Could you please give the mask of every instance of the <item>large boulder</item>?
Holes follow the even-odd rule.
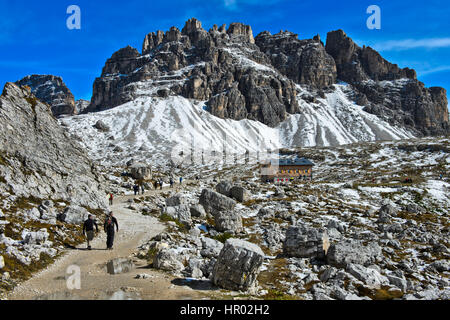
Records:
[[[340,268],[345,268],[349,263],[357,264],[365,266],[375,263],[382,258],[381,248],[376,242],[371,242],[366,245],[361,241],[357,240],[349,240],[347,239],[331,245],[328,251],[327,256],[327,260],[330,265]]]
[[[166,199],[166,205],[169,207],[173,207],[182,205],[186,205],[188,202],[187,198],[184,195],[180,194],[175,194],[176,195],[172,196],[171,197]]]
[[[135,265],[134,264],[130,259],[124,258],[119,258],[111,260],[107,264],[107,272],[112,275],[127,273],[135,269]]]
[[[105,132],[109,132],[110,130],[109,126],[106,125],[102,120],[98,120],[94,126],[94,128],[95,128],[100,131]]]
[[[228,198],[228,197],[221,194],[213,191],[209,189],[204,189],[200,197],[200,204],[205,208],[206,212],[214,215],[218,212],[225,211],[233,211],[237,203],[232,199]]]
[[[221,181],[215,188],[217,192],[228,197],[232,196],[231,195],[231,190],[233,186],[232,182],[227,180],[223,181]]]
[[[202,249],[200,253],[203,257],[210,258],[218,258],[224,246],[221,242],[217,241],[217,240],[206,237],[202,237],[201,242],[202,240]]]
[[[170,207],[166,207],[162,210],[162,214],[163,214],[167,215],[173,219],[177,220],[183,224],[188,227],[192,224],[191,212],[189,206],[185,205],[179,205],[181,206]]]
[[[238,239],[229,239],[225,244],[219,256],[214,268],[213,275],[213,280],[214,284],[228,290],[233,290],[250,291],[254,290],[257,285],[257,279],[265,256],[260,247],[252,243]]]
[[[40,219],[45,221],[46,223],[51,224],[56,224],[58,213],[54,206],[53,202],[50,200],[45,200],[38,208],[39,213],[40,211]]]
[[[398,277],[394,275],[388,274],[386,276],[389,281],[390,284],[395,286],[399,288],[402,292],[406,292],[408,288],[408,284],[406,279]]]
[[[166,250],[161,250],[155,257],[153,262],[153,266],[154,268],[178,274],[180,272],[185,268],[182,262],[178,260],[179,256],[176,251],[169,249],[164,249]]]
[[[197,204],[190,207],[191,215],[193,217],[199,218],[202,219],[206,218],[206,212],[204,208],[201,204]]]
[[[245,202],[249,200],[250,196],[250,194],[248,190],[241,186],[234,186],[231,190],[231,197],[235,199],[239,202]]]
[[[383,204],[381,208],[379,210],[379,214],[385,214],[391,216],[396,216],[398,212],[398,211],[394,206],[393,204],[389,202],[390,203]]]
[[[5,262],[3,256],[0,256],[0,269],[3,269],[5,266]]]
[[[75,205],[71,205],[64,210],[62,214],[58,215],[58,220],[69,224],[81,224],[88,219],[89,213],[85,208]]]
[[[22,237],[24,244],[30,244],[28,245],[39,244],[43,244],[48,240],[49,236],[48,230],[44,228],[36,232],[24,231],[22,233]]]
[[[326,230],[318,229],[301,225],[299,226],[292,226],[287,230],[283,248],[284,253],[291,257],[306,258],[316,257],[317,258],[325,258],[330,245],[328,235]]]
[[[353,264],[351,263],[347,265],[346,271],[370,287],[378,288],[378,289],[382,286],[390,284],[388,278],[382,275],[375,269],[371,268],[367,268],[361,265]]]
[[[241,231],[243,227],[241,215],[238,212],[234,211],[220,211],[222,212],[218,212],[214,215],[215,225],[215,229],[221,232],[224,232],[237,233]]]
[[[130,173],[132,178],[136,180],[144,180],[151,179],[152,177],[152,172],[151,168],[147,165],[142,163],[134,163],[130,168]]]

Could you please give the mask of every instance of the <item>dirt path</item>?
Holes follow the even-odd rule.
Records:
[[[125,196],[116,198],[115,203],[111,208],[118,220],[120,229],[116,236],[114,251],[106,251],[106,236],[104,231],[93,241],[93,251],[87,251],[84,243],[76,249],[70,250],[53,264],[27,281],[18,286],[7,298],[11,300],[58,300],[81,299],[85,300],[110,299],[176,300],[191,299],[205,299],[206,291],[192,289],[181,282],[170,275],[148,268],[146,261],[135,259],[136,269],[129,273],[118,275],[109,275],[106,270],[106,263],[114,258],[129,258],[141,243],[164,231],[165,226],[154,217],[144,216],[139,213],[127,209],[127,200],[134,196]],[[72,291],[67,288],[66,277],[71,275],[66,272],[70,266],[78,266],[81,270],[81,289]],[[139,274],[148,274],[150,279],[134,279]],[[146,194],[153,194],[161,191],[151,191]],[[167,187],[164,191],[168,191]]]

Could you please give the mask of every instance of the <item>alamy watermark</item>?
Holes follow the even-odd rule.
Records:
[[[70,5],[67,9],[66,13],[70,15],[67,19],[66,21],[66,25],[69,30],[80,30],[81,28],[81,10],[79,6],[75,5]]]
[[[67,268],[66,273],[66,285],[68,290],[81,290],[81,268],[76,265],[72,265]]]
[[[372,5],[367,8],[366,14],[371,14],[367,20],[367,28],[370,30],[376,30],[374,29],[380,30],[381,28],[381,8],[376,5]]]
[[[227,128],[209,128],[218,134],[210,135],[203,134],[205,128],[197,123],[194,123],[192,128],[186,128],[175,130],[171,135],[171,140],[174,144],[171,149],[171,160],[174,165],[181,165],[185,166],[198,165],[213,165],[222,166],[264,162],[270,159],[278,158],[279,154],[279,149],[282,144],[280,135],[274,135],[270,138],[264,137],[264,133],[258,133],[252,130],[248,130],[244,136],[240,136],[232,135],[227,132]]]

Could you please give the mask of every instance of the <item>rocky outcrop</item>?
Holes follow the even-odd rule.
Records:
[[[236,37],[236,36],[240,38],[243,42],[247,42],[253,44],[255,43],[255,38],[254,40],[252,29],[250,26],[242,24],[243,23],[231,23],[227,31],[227,34]]]
[[[239,202],[245,202],[249,200],[250,198],[250,193],[248,190],[241,186],[235,185],[231,190],[231,197],[238,201]]]
[[[404,78],[411,79],[416,79],[416,75],[415,71],[408,68],[401,69],[396,65],[390,63],[381,57],[381,55],[370,47],[365,47],[361,48],[341,30],[329,32],[327,36],[326,50],[335,60],[337,68],[337,74],[339,79],[346,82],[353,83],[371,79],[376,81],[391,80],[396,80]]]
[[[75,114],[81,114],[87,109],[90,104],[90,101],[82,99],[75,101]]]
[[[234,211],[221,211],[223,212],[218,212],[214,215],[215,225],[216,230],[222,232],[226,232],[234,234],[239,232],[243,230],[242,220],[242,216],[238,212]]]
[[[106,207],[104,196],[101,186],[101,179],[82,147],[60,127],[52,114],[49,106],[41,102],[31,93],[31,88],[21,87],[11,83],[7,83],[0,98],[0,153],[2,161],[0,163],[0,192],[13,194],[17,197],[43,199],[41,200],[54,199],[63,200],[73,204],[93,208],[102,208]]]
[[[194,217],[202,219],[206,218],[207,215],[205,210],[203,206],[199,204],[197,204],[190,207],[191,216]]]
[[[104,67],[101,76],[95,80],[93,96],[90,106],[83,112],[95,112],[115,107],[143,96],[150,96],[165,99],[171,96],[179,96],[205,102],[205,109],[218,118],[238,120],[248,119],[261,122],[271,127],[276,127],[292,115],[305,113],[302,102],[316,103],[325,96],[339,80],[350,84],[351,93],[346,93],[352,101],[364,107],[365,112],[373,114],[397,127],[405,128],[416,135],[431,135],[448,134],[449,130],[446,91],[442,88],[426,88],[417,80],[415,71],[407,68],[403,69],[383,59],[379,53],[369,47],[360,48],[341,30],[329,32],[326,47],[318,34],[312,39],[299,40],[298,35],[285,30],[273,35],[267,30],[254,37],[251,27],[240,23],[232,23],[227,29],[225,25],[206,31],[197,19],[191,18],[180,31],[176,26],[165,32],[161,31],[150,33],[145,37],[142,48],[142,54],[132,47],[126,47],[113,54]],[[307,88],[311,94],[301,94],[301,88]]]
[[[270,126],[275,126],[287,118],[287,113],[298,113],[297,92],[294,82],[282,76],[271,66],[270,59],[263,54],[255,43],[251,27],[238,23],[231,24],[228,30],[213,28],[208,33],[197,19],[189,19],[181,32],[175,27],[164,33],[160,31],[148,34],[144,41],[142,55],[136,50],[130,47],[119,50],[107,62],[100,77],[95,81],[92,102],[86,112],[104,110],[135,99],[139,94],[139,83],[145,81],[156,84],[168,83],[154,91],[154,96],[181,95],[187,98],[207,101],[208,111],[218,117],[238,120],[249,119],[260,121]]]
[[[204,189],[200,197],[200,203],[205,209],[207,213],[214,215],[219,212],[226,211],[233,211],[236,205],[235,201],[223,195],[213,191],[209,189]]]
[[[52,113],[56,117],[64,115],[73,115],[77,113],[77,110],[74,97],[61,78],[53,75],[30,75],[15,83],[19,86],[27,86],[31,88],[31,92],[40,100],[51,106]]]
[[[329,32],[327,38],[326,51],[333,57],[336,63],[338,79],[352,84],[358,92],[357,103],[365,106],[365,111],[377,115],[391,123],[412,129],[423,135],[437,135],[448,134],[450,129],[449,125],[446,89],[434,87],[427,89],[417,78],[416,72],[408,68],[400,69],[398,65],[392,64],[382,58],[380,54],[370,47],[361,48],[341,30]]]
[[[135,266],[132,260],[124,258],[118,258],[112,260],[107,263],[107,272],[112,275],[127,273],[135,269]]]
[[[58,216],[58,220],[71,224],[79,225],[81,224],[88,219],[89,213],[86,209],[79,206],[74,205],[66,208],[63,213],[62,213]]]
[[[284,253],[289,256],[301,258],[309,258],[313,257],[315,258],[324,259],[330,245],[326,230],[319,230],[314,228],[310,228],[302,225],[303,226],[295,226],[291,227],[287,230],[283,248]]]
[[[178,221],[188,227],[192,224],[191,212],[189,206],[185,205],[181,205],[177,206],[171,207],[166,207],[162,210],[162,214],[164,214],[172,218],[173,219]]]
[[[234,290],[249,291],[254,290],[257,284],[257,277],[259,274],[265,256],[261,249],[257,245],[238,239],[228,239],[220,254],[214,268],[213,279],[214,284],[229,290]]]
[[[151,179],[152,177],[152,169],[147,164],[141,163],[136,163],[130,166],[130,174],[133,179],[138,180],[142,180]]]
[[[176,206],[185,205],[188,203],[188,199],[182,194],[176,194],[166,199],[166,205],[170,207],[171,206]]]
[[[265,31],[260,34],[256,37],[256,43],[260,48],[271,60],[272,65],[284,75],[296,83],[309,85],[318,88],[324,88],[336,83],[337,73],[336,65],[334,59],[327,53],[323,44],[319,41],[313,39],[309,40],[299,40],[298,35],[287,31],[273,35],[269,32]]]
[[[356,264],[360,265],[367,266],[376,262],[382,258],[381,247],[376,243],[371,242],[366,245],[361,241],[353,240],[345,240],[331,245],[328,251],[327,256],[328,263],[333,266],[340,268],[344,268],[351,264]]]
[[[224,245],[220,242],[211,238],[206,237],[202,237],[201,242],[202,240],[202,249],[200,253],[203,257],[210,258],[218,258],[222,250]]]
[[[249,191],[240,185],[235,185],[230,181],[221,181],[216,187],[216,191],[221,194],[228,197],[233,198],[237,201],[240,202],[244,202],[248,200],[250,196],[250,195]]]
[[[179,273],[185,268],[183,264],[178,260],[178,256],[175,250],[165,249],[160,251],[156,257],[154,258],[153,265],[154,268],[174,273]]]

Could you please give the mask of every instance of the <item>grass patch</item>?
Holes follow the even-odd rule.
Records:
[[[267,294],[262,297],[265,300],[275,301],[284,300],[301,300],[301,298],[294,296],[288,295],[284,293],[281,291],[274,289],[269,289]]]
[[[179,230],[180,231],[185,233],[189,231],[189,228],[178,220],[164,213],[160,215],[159,219],[163,222],[175,222]]]
[[[227,240],[233,238],[233,235],[229,233],[225,232],[225,233],[220,234],[214,237],[213,238],[213,239],[222,243],[226,243]]]
[[[11,276],[14,280],[25,281],[31,278],[34,273],[39,271],[46,267],[55,261],[56,257],[53,258],[48,255],[44,253],[41,253],[39,261],[34,261],[27,265],[23,264],[17,259],[8,255],[3,255],[5,262],[5,266],[2,270],[2,272],[9,272]]]
[[[364,286],[357,286],[357,290],[358,290],[360,296],[366,296],[372,299],[373,300],[388,300],[401,299],[404,295],[402,291],[397,289],[392,289],[389,287],[382,286],[380,289],[371,289]]]

